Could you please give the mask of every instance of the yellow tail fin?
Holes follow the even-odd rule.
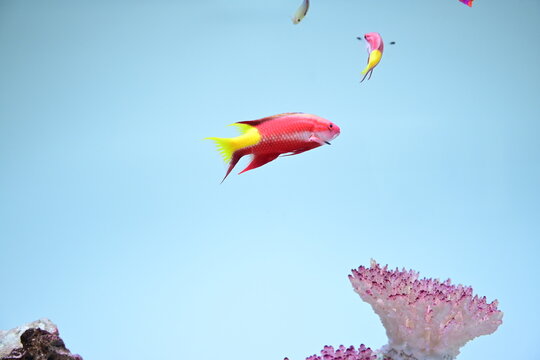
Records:
[[[223,159],[225,162],[229,162],[232,156],[232,155],[236,149],[233,143],[234,143],[233,139],[229,138],[208,137],[204,139],[213,140],[215,143],[218,151],[222,155]]]
[[[252,126],[245,124],[236,123],[232,125],[237,127],[242,134],[239,136],[232,138],[227,138],[209,137],[204,139],[213,140],[216,144],[218,150],[221,154],[225,162],[229,162],[231,159],[234,152],[240,149],[250,146],[258,144],[261,140],[261,136],[256,128]]]
[[[368,59],[368,63],[366,67],[362,72],[362,74],[368,73],[366,72],[376,66],[377,66],[380,61],[382,57],[382,53],[378,50],[375,50],[371,52]]]

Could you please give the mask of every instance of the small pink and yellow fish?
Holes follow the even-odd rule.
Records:
[[[240,173],[256,168],[276,159],[279,155],[295,155],[329,143],[340,134],[340,127],[327,120],[315,115],[300,113],[285,113],[263,118],[258,120],[237,122],[231,125],[238,127],[242,134],[233,138],[222,138],[212,137],[206,138],[214,141],[224,160],[230,163],[222,183],[243,156],[252,155],[252,159],[248,166]]]
[[[461,2],[465,4],[470,7],[472,7],[473,3],[474,0],[458,0]]]
[[[376,67],[381,60],[384,48],[384,44],[382,38],[380,34],[375,32],[364,34],[364,38],[367,43],[368,58],[367,65],[361,73],[364,77],[362,78],[361,83],[369,74],[368,80],[370,79],[374,68]]]

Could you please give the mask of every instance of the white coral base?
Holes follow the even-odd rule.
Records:
[[[402,346],[397,348],[394,346],[386,345],[377,352],[383,355],[383,359],[394,360],[452,360],[456,357],[449,354],[436,355],[432,354],[425,354],[422,352],[415,349],[411,349],[406,346]]]

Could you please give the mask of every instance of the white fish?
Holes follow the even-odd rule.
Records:
[[[308,11],[309,7],[309,0],[303,0],[303,2],[296,12],[292,18],[293,25],[294,24],[298,24],[304,18]]]

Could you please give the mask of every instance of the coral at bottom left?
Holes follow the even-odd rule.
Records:
[[[60,338],[58,329],[54,323],[47,319],[41,319],[13,329],[5,331],[0,330],[0,360],[84,360],[81,356],[71,353],[66,347],[62,339]]]

